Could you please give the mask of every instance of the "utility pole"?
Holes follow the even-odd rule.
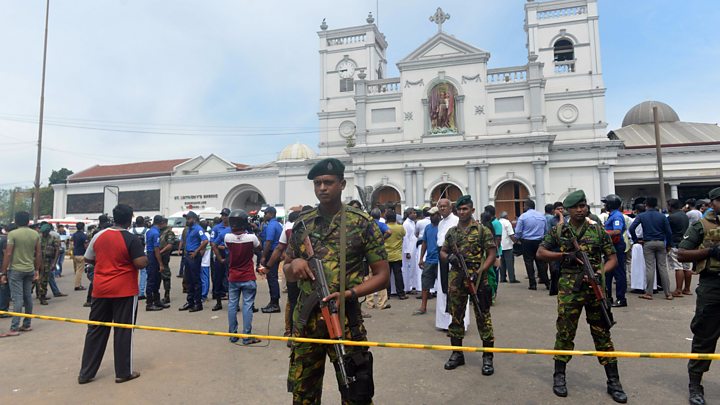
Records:
[[[49,8],[50,0],[46,0],[46,9],[45,22],[44,41],[43,54],[42,71],[41,88],[38,135],[36,169],[34,186],[33,209],[33,218],[36,222],[39,217],[40,191],[41,159],[44,110],[45,77],[46,71],[47,44],[48,34]]]
[[[653,112],[654,126],[656,148],[657,166],[658,170],[659,182],[660,199],[659,204],[660,208],[667,208],[666,205],[665,184],[664,179],[662,157],[660,135],[659,121],[658,112],[658,108],[654,105],[652,108]]]

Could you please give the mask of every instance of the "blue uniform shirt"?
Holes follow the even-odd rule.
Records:
[[[214,226],[211,231],[210,241],[216,245],[221,246],[225,246],[224,238],[227,233],[231,232],[231,226],[225,226],[221,223]]]
[[[185,247],[185,251],[189,254],[194,251],[198,249],[203,241],[208,240],[207,234],[206,233],[199,224],[195,224],[189,228],[186,236]]]
[[[625,242],[623,236],[626,230],[626,226],[624,217],[622,213],[618,210],[613,210],[610,214],[605,224],[605,230],[611,231],[615,230],[619,230],[621,231],[620,235],[616,236],[611,236],[611,238],[617,240],[617,237],[619,237],[619,242],[614,244],[616,250],[621,249],[623,252],[625,248]]]
[[[422,238],[426,243],[426,253],[425,262],[431,264],[435,264],[439,263],[439,248],[437,242],[437,237],[439,228],[431,223],[427,225],[424,229]]]
[[[276,218],[271,218],[265,225],[261,233],[261,237],[263,246],[267,240],[271,242],[271,250],[274,250],[277,245],[279,241],[280,236],[283,231],[282,225],[278,222]]]
[[[155,226],[153,226],[146,232],[145,236],[146,252],[148,257],[155,258],[154,249],[159,246],[160,230]]]

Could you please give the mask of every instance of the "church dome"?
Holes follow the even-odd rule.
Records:
[[[316,153],[307,145],[297,142],[297,143],[286,146],[279,154],[278,160],[301,160],[312,159],[316,157]]]
[[[623,120],[622,127],[624,127],[635,124],[643,124],[654,123],[653,112],[653,106],[658,106],[658,112],[659,122],[675,122],[680,121],[678,114],[668,105],[664,103],[656,101],[645,101],[635,106],[628,111]]]

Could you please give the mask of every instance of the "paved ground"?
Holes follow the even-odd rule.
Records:
[[[76,382],[86,327],[81,325],[35,320],[34,330],[19,337],[0,339],[0,363],[5,371],[0,379],[0,404],[17,403],[98,404],[127,403],[282,404],[292,399],[285,391],[289,349],[281,342],[272,342],[267,346],[245,347],[229,343],[226,338],[142,331],[135,332],[134,368],[142,373],[141,378],[125,384],[115,384],[111,345],[95,381],[82,387]],[[430,404],[453,403],[546,404],[613,403],[605,392],[605,375],[595,358],[575,358],[568,366],[569,398],[555,398],[551,389],[553,358],[536,355],[496,355],[496,374],[489,377],[481,376],[481,354],[466,355],[467,365],[451,372],[442,369],[449,352],[375,348],[376,404]],[[614,311],[617,324],[612,331],[617,350],[640,351],[688,351],[690,346],[689,323],[694,309],[694,296],[680,299],[646,301],[629,294],[630,307]],[[497,304],[492,310],[498,347],[552,348],[555,332],[556,302],[543,291],[527,291],[526,280],[521,284],[502,284]],[[620,359],[621,379],[632,403],[686,403],[686,360]],[[434,328],[434,315],[410,316],[420,301],[412,298],[404,301],[391,300],[392,308],[384,311],[372,310],[373,318],[365,320],[370,339],[380,341],[448,344],[448,338]],[[227,311],[211,312],[209,304],[203,312],[191,313],[176,311],[182,301],[178,279],[173,277],[172,308],[159,312],[146,312],[140,307],[138,324],[224,331],[227,327]],[[51,300],[49,306],[35,305],[36,313],[87,319],[88,309],[81,307],[86,293],[72,291],[71,262],[65,262],[65,276],[59,279],[60,288],[71,296]],[[262,334],[283,334],[283,314],[270,316],[260,313],[254,318],[254,332]],[[713,370],[705,379],[706,394],[711,403],[720,401],[720,383],[717,370]],[[582,319],[576,342],[577,349],[593,349],[589,329]],[[325,379],[325,403],[340,403],[334,376]],[[267,284],[260,282],[257,303],[262,307],[267,301]],[[477,331],[471,327],[466,344],[481,345]],[[1,319],[0,330],[6,330],[11,320]],[[177,258],[173,258],[172,268],[177,269]],[[429,306],[433,313],[435,300]]]

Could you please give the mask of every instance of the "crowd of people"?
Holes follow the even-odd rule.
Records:
[[[602,318],[603,307],[627,307],[628,269],[631,290],[647,301],[662,290],[667,300],[690,295],[691,272],[705,270],[703,278],[720,270],[720,227],[714,212],[720,201],[720,189],[711,190],[710,200],[667,201],[668,213],[660,212],[656,197],[635,200],[631,212],[623,212],[623,201],[616,195],[607,195],[600,216],[590,214],[584,193],[579,190],[539,212],[531,199],[524,202],[525,211],[513,225],[507,212],[497,213],[491,204],[477,214],[471,196],[462,196],[454,202],[442,197],[435,206],[397,211],[395,202],[370,208],[355,199],[345,206],[340,200],[344,183],[342,163],[331,158],[307,175],[313,182],[320,205],[297,207],[281,222],[274,207],[266,207],[260,225],[253,222],[246,211],[223,209],[219,217],[208,221],[189,210],[183,235],[178,241],[164,216],[134,218],[132,208],[121,204],[113,210],[112,221],[104,214],[87,234],[81,221],[71,237],[63,227],[43,222],[31,225],[28,212],[19,212],[0,237],[2,267],[0,277],[0,310],[8,310],[12,299],[14,312],[33,313],[33,288],[41,305],[48,305],[48,285],[55,298],[64,296],[54,279],[61,276],[64,251],[72,248],[76,291],[86,291],[91,320],[135,323],[138,300],[145,300],[146,312],[169,309],[171,284],[170,255],[176,250],[181,256],[179,275],[186,298],[179,311],[200,312],[210,297],[215,303],[211,310],[220,311],[227,299],[228,331],[238,333],[238,312],[242,312],[242,333],[251,334],[259,274],[265,276],[270,294],[262,313],[281,313],[281,287],[287,294],[285,309],[285,336],[326,338],[328,332],[311,299],[315,277],[306,260],[321,257],[332,294],[322,300],[338,298],[344,285],[340,314],[347,317],[346,339],[365,340],[362,318],[373,316],[361,308],[359,297],[365,297],[366,309],[391,309],[390,299],[405,300],[414,295],[421,303],[412,315],[427,315],[429,301],[435,299],[435,327],[448,333],[452,346],[461,346],[473,313],[484,347],[495,346],[490,307],[496,303],[501,283],[520,283],[515,270],[515,256],[522,256],[530,291],[543,284],[550,295],[558,295],[557,349],[572,349],[580,314],[584,308],[597,351],[613,351],[609,320]],[[296,402],[319,396],[317,365],[328,350],[311,343],[287,343],[293,349],[288,385]],[[89,325],[78,383],[93,381],[107,343],[109,328]],[[121,383],[139,377],[130,360],[132,332],[115,329],[116,382]],[[693,352],[713,352],[718,336],[718,323],[699,313],[693,321]],[[608,377],[608,392],[617,403],[628,401],[619,379],[616,358],[598,358]],[[710,362],[690,362],[690,403],[703,403],[700,381]],[[565,369],[570,356],[556,356],[552,391],[559,396],[567,396]],[[607,303],[594,300],[579,252],[583,252],[603,287]],[[371,380],[372,357],[365,347],[352,348],[356,372],[368,368]],[[30,318],[13,317],[9,331],[0,336],[15,336],[32,330]],[[463,352],[454,350],[444,368],[450,371],[465,364]],[[493,354],[483,353],[482,375],[494,374]],[[343,397],[366,398],[341,385]],[[259,339],[242,338],[242,345],[257,344]],[[674,273],[675,289],[671,289],[670,273]],[[715,305],[708,298],[698,305]],[[83,286],[82,275],[87,275],[88,287]],[[697,254],[697,247],[707,248],[705,253]],[[327,352],[335,362],[338,355]]]

